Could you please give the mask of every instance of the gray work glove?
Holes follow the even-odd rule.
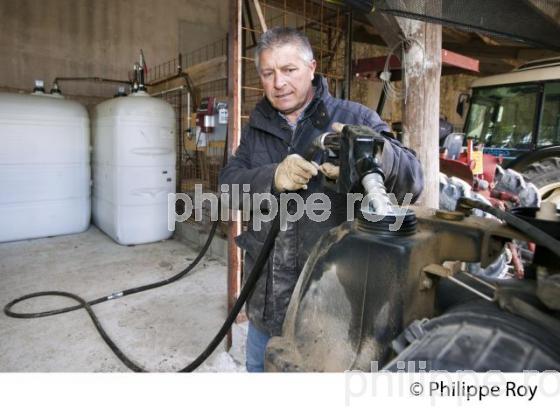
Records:
[[[274,177],[274,186],[277,192],[292,191],[303,189],[307,189],[307,183],[312,177],[317,175],[318,171],[316,167],[298,154],[290,154],[277,167]]]

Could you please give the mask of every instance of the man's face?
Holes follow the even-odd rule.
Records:
[[[315,59],[308,63],[303,60],[300,56],[300,49],[294,45],[288,44],[263,51],[260,56],[260,76],[266,96],[274,108],[285,114],[289,114],[298,111],[308,102],[312,95],[312,83],[316,65]]]

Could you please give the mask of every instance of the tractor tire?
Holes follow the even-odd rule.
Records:
[[[549,157],[529,165],[521,172],[526,181],[534,184],[538,189],[543,201],[551,201],[555,203],[556,207],[560,209],[560,157]]]

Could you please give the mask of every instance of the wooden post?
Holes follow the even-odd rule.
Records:
[[[269,31],[268,30],[265,18],[261,8],[259,0],[254,0],[254,6],[260,23],[261,29],[263,33],[267,31]]]
[[[241,40],[242,32],[241,28],[242,10],[242,0],[233,0],[230,2],[229,25],[228,48],[228,87],[229,109],[228,138],[228,151],[231,156],[239,146],[241,131]],[[234,241],[235,237],[241,234],[241,221],[240,212],[236,211],[231,211],[230,220],[228,228],[228,277],[227,282],[228,293],[227,298],[228,314],[238,298],[241,285],[241,251],[236,245]],[[230,330],[227,337],[227,351],[232,346],[232,335]],[[235,222],[232,217],[234,212],[238,213]]]
[[[425,186],[418,203],[424,206],[439,208],[439,132],[440,98],[441,56],[442,33],[441,26],[414,20],[398,18],[405,37],[417,40],[411,43],[411,47],[405,51],[407,84],[407,96],[402,105],[403,119],[403,141],[406,146],[416,151],[417,155],[421,162],[424,175]]]
[[[353,28],[353,15],[350,10],[347,14],[346,36],[345,47],[345,75],[344,90],[344,94],[343,98],[349,100],[351,96],[351,84],[353,75],[352,70],[353,61],[352,60],[352,44],[353,38],[352,34]]]
[[[392,47],[404,37],[416,40],[405,53],[408,66],[406,73],[408,84],[408,95],[402,106],[403,117],[402,121],[404,133],[403,143],[415,151],[422,164],[425,186],[422,195],[417,203],[426,206],[434,208],[439,208],[439,136],[440,87],[441,65],[441,49],[442,41],[441,26],[379,13],[374,13],[366,18],[374,25],[388,46]]]

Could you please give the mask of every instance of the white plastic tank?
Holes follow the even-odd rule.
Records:
[[[92,154],[93,176],[92,210],[94,223],[119,244],[128,245],[146,243],[167,239],[173,234],[167,227],[167,194],[175,192],[176,182],[175,164],[176,160],[175,117],[174,109],[167,103],[159,99],[150,97],[147,93],[140,91],[125,97],[119,97],[103,102],[95,107],[92,122],[93,149]]]
[[[0,93],[0,242],[12,241],[82,232],[88,228],[91,214],[90,187],[89,117],[85,108],[77,102],[67,100],[60,96],[53,96],[39,92],[30,95],[9,93]]]

